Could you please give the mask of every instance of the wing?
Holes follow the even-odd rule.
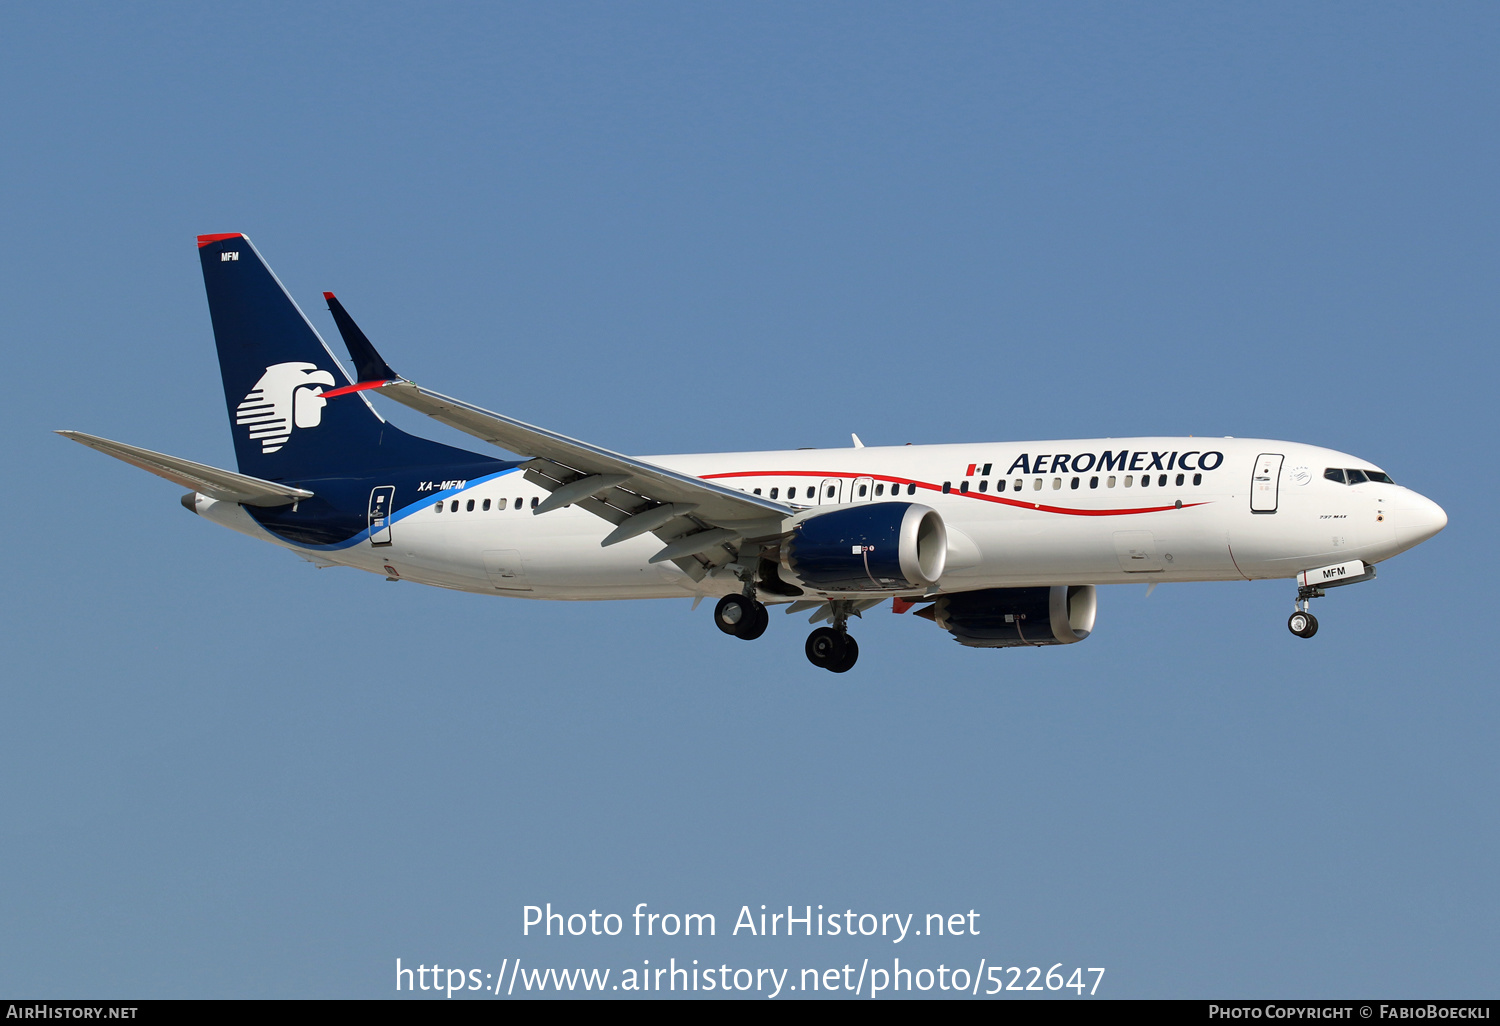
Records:
[[[651,561],[673,561],[696,581],[715,568],[735,560],[743,543],[780,537],[783,519],[797,512],[788,505],[680,473],[504,416],[422,387],[406,379],[370,380],[322,394],[325,399],[362,390],[375,390],[442,423],[529,459],[523,466],[527,479],[553,493],[533,511],[539,515],[574,504],[616,526],[600,543],[608,546],[649,532],[668,544]],[[386,371],[390,369],[340,305],[336,322],[358,364]]]
[[[540,515],[566,505],[577,505],[616,526],[601,544],[608,545],[649,532],[668,543],[651,561],[672,560],[697,580],[714,567],[730,562],[737,554],[740,542],[779,537],[783,519],[796,513],[790,506],[689,476],[482,409],[401,379],[382,384],[377,391],[434,419],[517,454],[532,458],[522,466],[527,479],[553,493],[534,511]]]
[[[284,506],[313,496],[312,492],[221,469],[76,431],[61,430],[56,433],[173,482],[213,498],[259,507]]]

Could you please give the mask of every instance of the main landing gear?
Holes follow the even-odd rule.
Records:
[[[831,627],[819,627],[811,632],[805,644],[806,655],[813,665],[837,673],[846,672],[854,666],[858,658],[859,650],[857,642],[847,632],[847,621],[850,614],[850,603],[836,601],[831,603],[833,614]]]
[[[859,652],[857,642],[846,632],[830,627],[819,627],[810,633],[805,645],[806,656],[813,665],[837,673],[843,673],[852,668],[857,660]]]
[[[837,673],[846,672],[856,664],[859,652],[858,643],[847,633],[847,620],[852,611],[852,603],[835,600],[832,605],[832,626],[819,627],[811,632],[805,646],[806,655],[813,665]],[[714,622],[723,633],[748,641],[761,637],[767,629],[769,616],[766,606],[750,594],[731,594],[719,599],[714,611]]]
[[[1311,598],[1322,597],[1325,593],[1322,588],[1302,586],[1298,589],[1295,612],[1289,617],[1288,628],[1294,635],[1305,639],[1313,637],[1318,631],[1318,622],[1308,609]]]
[[[725,633],[747,641],[759,638],[766,631],[769,621],[769,615],[765,605],[754,598],[742,595],[729,595],[722,598],[715,607],[714,618],[716,625]]]

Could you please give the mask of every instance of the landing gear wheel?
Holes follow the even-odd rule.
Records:
[[[859,652],[857,642],[852,636],[844,635],[845,649],[843,657],[836,663],[827,667],[831,671],[837,673],[846,672],[854,666],[858,658]]]
[[[715,623],[722,632],[746,640],[753,640],[763,634],[769,622],[769,615],[763,604],[741,595],[729,595],[722,598],[716,606],[714,614]]]
[[[755,640],[764,634],[769,624],[769,613],[764,604],[756,602],[754,614],[750,620],[743,625],[744,629],[735,636],[747,641]]]
[[[805,651],[808,659],[814,666],[832,670],[845,659],[849,639],[847,635],[830,627],[820,627],[810,632],[805,645]]]
[[[1291,615],[1288,621],[1288,629],[1295,635],[1304,639],[1313,637],[1318,631],[1318,621],[1310,612],[1298,611]]]
[[[754,611],[750,600],[740,595],[727,595],[720,599],[714,610],[714,620],[719,629],[726,634],[737,636],[744,627],[753,622]]]

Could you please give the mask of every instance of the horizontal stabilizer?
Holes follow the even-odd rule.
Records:
[[[259,507],[283,506],[313,496],[312,492],[221,469],[76,431],[58,430],[58,434],[209,497]]]

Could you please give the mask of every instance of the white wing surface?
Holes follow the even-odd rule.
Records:
[[[733,558],[738,539],[773,537],[781,532],[782,519],[795,513],[791,506],[696,478],[500,415],[399,379],[379,385],[378,391],[447,425],[530,459],[523,467],[529,480],[555,493],[536,511],[541,514],[566,504],[575,504],[617,526],[602,542],[607,545],[650,531],[668,544],[658,558],[670,559],[696,579]],[[701,535],[702,549],[696,549],[697,535]]]

